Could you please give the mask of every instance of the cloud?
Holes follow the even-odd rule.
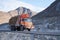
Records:
[[[0,0],[0,10],[7,11],[13,10],[17,8],[22,6],[30,9],[37,12],[44,10],[45,8],[40,7],[36,6],[34,6],[30,4],[23,2],[15,0]]]

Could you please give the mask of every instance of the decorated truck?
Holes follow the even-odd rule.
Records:
[[[32,22],[31,15],[32,17],[32,13],[30,9],[24,8],[22,7],[23,12],[22,10],[22,12],[18,10],[18,15],[13,17],[9,20],[9,24],[12,31],[17,31],[15,30],[20,31],[24,31],[26,29],[29,31],[34,28],[34,26]]]

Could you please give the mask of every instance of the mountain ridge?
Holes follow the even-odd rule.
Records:
[[[51,5],[41,12],[37,13],[38,14],[32,17],[33,19],[36,18],[37,19],[43,17],[49,17],[56,16],[60,16],[60,11],[59,13],[60,7],[60,0],[55,0],[57,1],[54,1]],[[59,9],[59,10],[58,11],[58,9]]]

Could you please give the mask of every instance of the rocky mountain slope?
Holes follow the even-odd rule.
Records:
[[[33,21],[35,25],[41,25],[38,27],[42,28],[40,27],[45,28],[42,30],[47,29],[56,30],[60,30],[60,0],[57,0],[55,1],[46,9],[41,12],[40,12],[36,15],[31,18],[35,21]]]
[[[57,0],[55,1],[47,8],[41,12],[40,12],[36,15],[32,17],[37,19],[41,17],[49,17],[56,16],[60,16],[60,0]]]

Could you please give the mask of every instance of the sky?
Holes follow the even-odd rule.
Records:
[[[28,8],[33,11],[39,12],[47,8],[51,3],[55,1],[56,0],[0,0],[0,11],[4,11],[9,12],[7,11],[13,10],[19,7],[23,7],[21,6]]]

